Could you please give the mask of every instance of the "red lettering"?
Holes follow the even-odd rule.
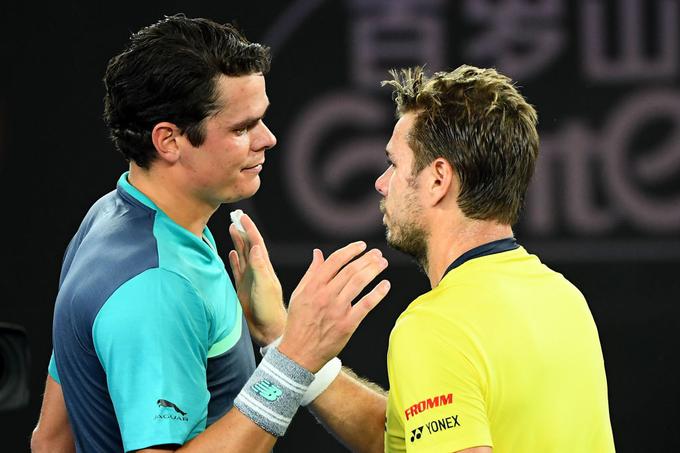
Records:
[[[412,417],[420,413],[432,408],[450,404],[452,404],[453,400],[453,395],[454,394],[450,393],[445,395],[436,396],[419,402],[406,409],[405,412],[406,420],[408,420]]]

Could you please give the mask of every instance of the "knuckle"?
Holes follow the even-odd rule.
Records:
[[[370,278],[363,273],[360,273],[353,276],[348,283],[348,286],[353,290],[360,290],[366,287],[372,278]]]
[[[364,266],[364,264],[361,258],[356,260],[355,260],[346,266],[344,270],[346,271],[346,273],[352,276],[356,275]]]

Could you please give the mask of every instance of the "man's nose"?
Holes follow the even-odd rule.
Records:
[[[376,190],[383,196],[386,196],[386,187],[387,176],[386,176],[389,169],[379,176],[376,180],[374,185]]]
[[[260,150],[264,150],[272,148],[276,145],[277,141],[276,137],[266,125],[264,122],[261,125],[261,134],[258,138],[257,146],[254,146],[255,149]]]

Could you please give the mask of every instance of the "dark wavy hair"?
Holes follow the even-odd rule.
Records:
[[[428,78],[421,67],[389,72],[394,79],[382,83],[392,87],[398,116],[412,111],[417,115],[408,137],[408,142],[414,154],[413,175],[417,174],[438,157],[443,157],[451,164],[460,181],[459,207],[468,218],[483,220],[495,220],[500,223],[512,225],[517,222],[538,155],[539,141],[537,130],[537,115],[535,110],[518,91],[511,80],[493,69],[483,69],[464,65],[450,72],[439,72]]]
[[[217,104],[216,82],[221,75],[237,76],[268,72],[270,64],[270,53],[268,48],[256,43],[251,43],[232,24],[219,24],[207,19],[191,18],[180,14],[167,17],[133,34],[124,50],[109,61],[105,76],[104,118],[114,145],[128,161],[132,160],[141,167],[148,168],[157,155],[151,139],[151,131],[158,122],[167,121],[175,124],[194,146],[200,146],[205,139],[204,120],[223,107]]]

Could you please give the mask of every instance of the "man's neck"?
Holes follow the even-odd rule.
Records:
[[[143,169],[133,164],[130,168],[128,179],[129,183],[146,196],[171,219],[178,224],[197,236],[201,237],[209,219],[217,208],[201,202],[192,196],[185,190],[177,190],[180,185],[172,180],[172,175],[157,171]]]
[[[468,219],[457,225],[451,225],[435,224],[428,238],[428,256],[426,272],[432,288],[436,287],[444,276],[445,271],[453,261],[468,251],[483,244],[514,236],[510,225],[502,225],[492,221],[477,221]]]

